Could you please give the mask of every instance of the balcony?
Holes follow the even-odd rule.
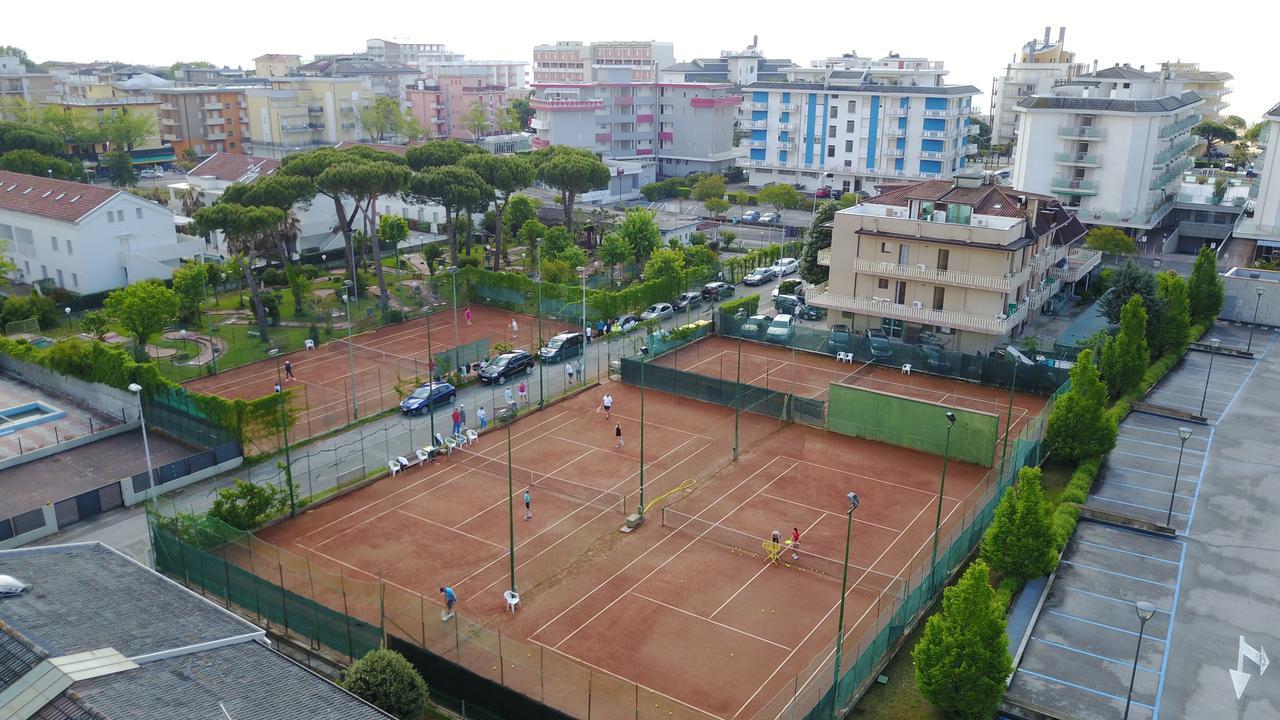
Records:
[[[924,117],[931,118],[944,118],[953,117],[959,114],[959,108],[949,108],[947,109],[925,109],[923,112]]]
[[[176,108],[170,103],[166,102],[160,104],[158,109],[161,111],[172,111]]]
[[[854,271],[884,277],[919,281],[998,292],[1012,292],[1027,282],[1030,272],[1029,266],[1015,273],[1009,273],[1002,277],[973,273],[934,269],[924,264],[909,265],[860,259],[855,259],[852,264]],[[819,250],[818,264],[830,266],[830,249]]]
[[[1099,140],[1105,139],[1105,134],[1102,129],[1090,126],[1063,126],[1059,128],[1059,137],[1065,139],[1076,139]]]
[[[768,102],[751,102],[749,103],[744,103],[745,109],[758,110],[767,110],[771,107]]]
[[[797,143],[793,141],[779,141],[776,143],[776,147],[781,150],[795,150],[797,147]]]
[[[896,137],[904,137],[907,133],[906,128],[887,128],[883,130],[883,134],[887,136]]]
[[[674,137],[672,131],[660,131],[658,134],[659,141],[672,141]]]
[[[800,109],[800,105],[797,103],[783,103],[779,105],[780,109],[784,111],[796,111]]]
[[[1061,282],[1058,278],[1049,277],[1042,284],[1031,290],[1028,297],[1027,306],[1028,312],[1033,313],[1040,309],[1041,306],[1060,289]]]
[[[173,127],[177,125],[176,119],[168,118],[159,118],[158,122],[162,126],[169,127]]]
[[[1051,182],[1051,192],[1057,194],[1080,195],[1086,195],[1091,196],[1097,194],[1097,182],[1093,181],[1070,178],[1054,178]]]
[[[778,122],[777,127],[782,130],[793,131],[798,130],[798,123],[794,122]]]
[[[177,135],[170,133],[165,133],[161,135],[161,140],[171,143],[178,141],[179,139]]]
[[[767,120],[752,120],[750,121],[745,121],[741,124],[744,129],[767,129]]]
[[[223,104],[219,102],[207,102],[202,104],[202,109],[206,111],[221,111],[223,108]]]
[[[908,115],[908,108],[898,107],[890,107],[885,109],[885,115],[891,117],[899,117]]]
[[[952,153],[932,151],[921,151],[919,154],[920,158],[925,159],[934,159],[941,160],[950,158]]]
[[[1030,267],[1037,273],[1044,272],[1067,257],[1071,249],[1071,246],[1065,245],[1051,245],[1040,250],[1031,257]]]
[[[903,148],[889,148],[884,150],[883,150],[881,154],[886,157],[903,157],[905,152]]]
[[[953,135],[953,131],[922,131],[921,137],[926,138],[947,138]]]
[[[1069,252],[1066,259],[1066,265],[1062,267],[1052,267],[1049,271],[1049,277],[1073,284],[1078,281],[1090,272],[1100,263],[1102,256],[1101,251],[1078,247],[1074,247]]]
[[[1151,190],[1157,190],[1163,188],[1175,180],[1185,171],[1194,166],[1194,160],[1190,157],[1185,155],[1173,163],[1161,173],[1153,178],[1149,188]]]
[[[1076,152],[1077,153],[1055,153],[1055,163],[1075,166],[1088,167],[1098,167],[1101,162],[1100,156],[1092,154]]]
[[[763,148],[767,147],[767,141],[763,140],[747,140],[746,145],[751,148]]]
[[[808,303],[833,310],[906,321],[998,336],[1007,336],[1027,318],[1028,305],[1024,303],[1016,308],[1013,314],[983,315],[969,313],[921,308],[896,303],[882,299],[852,297],[829,292],[827,282],[813,287]]]
[[[207,134],[206,132],[205,139],[210,141],[221,140],[225,140],[227,137],[226,133],[222,132],[212,132]]]
[[[1174,141],[1170,147],[1157,154],[1153,162],[1153,167],[1159,167],[1170,161],[1180,157],[1199,142],[1198,138],[1192,136],[1188,136]]]
[[[1159,138],[1164,139],[1171,138],[1189,130],[1201,121],[1201,117],[1197,114],[1192,114],[1178,121],[1162,127],[1158,134]]]
[[[217,117],[210,117],[205,120],[204,124],[209,126],[218,125],[223,125],[227,120],[227,118]]]
[[[309,113],[314,114],[320,114],[324,112],[324,106],[320,104],[310,104],[307,109]]]

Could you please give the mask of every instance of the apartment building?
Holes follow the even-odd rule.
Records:
[[[741,127],[750,133],[743,143],[749,150],[746,158],[738,162],[749,170],[749,183],[755,187],[775,182],[798,184],[810,192],[825,185],[849,191],[869,192],[873,184],[892,179],[935,179],[948,177],[966,167],[968,157],[976,152],[976,125],[971,125],[972,99],[980,92],[975,86],[946,84],[944,62],[890,55],[880,59],[845,56],[833,67],[785,69],[786,81],[758,81],[747,86]]]
[[[696,172],[721,172],[732,165],[741,152],[731,144],[736,108],[743,100],[728,83],[668,83],[636,79],[628,68],[613,68],[599,73],[602,81],[583,83],[535,83],[530,103],[536,114],[531,124],[536,131],[533,146],[566,145],[594,150],[607,160],[638,159],[655,160],[663,175],[684,175]]]
[[[1198,111],[1204,120],[1222,121],[1228,114],[1224,111],[1230,104],[1225,97],[1232,92],[1227,83],[1234,78],[1229,72],[1201,70],[1198,64],[1178,61],[1161,63],[1160,72],[1171,79],[1180,83],[1184,91],[1193,91],[1205,101]]]
[[[404,89],[415,81],[419,75],[416,69],[402,63],[390,63],[347,56],[336,56],[331,58],[319,59],[301,66],[297,68],[297,75],[308,77],[347,78],[359,79],[372,94],[403,99]]]
[[[5,253],[17,268],[12,279],[26,284],[46,280],[76,293],[94,293],[125,286],[132,282],[154,278],[169,279],[180,258],[189,258],[204,248],[202,240],[176,234],[173,212],[161,206],[118,189],[0,171],[0,240],[6,244]]]
[[[767,57],[752,44],[743,50],[724,50],[716,58],[696,58],[687,62],[682,62],[660,68],[660,77],[663,82],[687,83],[692,82],[730,83],[742,87],[758,81],[786,81],[784,70],[799,67],[789,59]]]
[[[585,83],[600,80],[604,71],[621,69],[629,70],[634,81],[655,81],[658,77],[656,70],[675,64],[673,43],[667,42],[645,41],[612,41],[586,44],[578,41],[560,41],[553,44],[536,45],[533,50],[533,83]]]
[[[199,157],[206,157],[215,153],[244,153],[250,138],[247,103],[243,87],[216,87],[166,88],[152,91],[160,104],[157,111],[161,141],[171,145],[176,156],[180,157],[189,148]]]
[[[49,95],[53,94],[53,76],[48,73],[30,73],[17,57],[0,55],[0,105],[11,99],[20,100],[30,105],[42,103]]]
[[[409,111],[428,132],[429,136],[435,138],[447,137],[463,140],[474,140],[507,132],[500,124],[505,121],[503,115],[510,101],[528,95],[526,90],[487,83],[484,77],[471,75],[443,75],[429,80],[421,79],[406,89],[405,98]],[[477,134],[468,124],[466,119],[476,105],[483,109],[488,126]]]
[[[1235,237],[1256,242],[1253,257],[1257,260],[1280,261],[1280,153],[1270,149],[1276,143],[1280,143],[1280,102],[1267,112],[1263,118],[1267,123],[1259,138],[1264,152],[1254,160],[1254,166],[1259,169],[1260,178],[1251,189],[1252,201],[1254,208],[1253,216],[1242,218],[1233,233]]]
[[[69,89],[73,90],[73,94],[58,94],[55,87],[55,93],[46,97],[44,105],[72,109],[85,109],[99,116],[120,114],[146,116],[153,131],[128,150],[134,165],[145,165],[173,162],[176,158],[172,146],[163,141],[159,110],[162,103],[156,97],[151,90],[128,87],[122,83],[117,85],[100,84],[64,86],[64,92]],[[108,143],[98,143],[91,147],[75,147],[75,152],[90,167],[95,166],[99,157],[112,149]]]
[[[448,61],[435,61],[423,56],[417,66],[423,76],[429,79],[436,79],[444,77],[476,77],[484,84],[506,88],[525,89],[528,85],[526,75],[528,63],[521,61],[472,61],[468,60]]]
[[[284,77],[292,76],[297,74],[297,69],[301,66],[300,56],[295,54],[265,54],[254,59],[255,67],[255,76],[261,78]]]
[[[993,184],[987,174],[970,170],[950,180],[931,180],[897,187],[834,215],[831,248],[820,252],[819,263],[830,267],[829,281],[815,288],[808,302],[827,309],[856,330],[880,329],[890,336],[913,343],[929,332],[948,349],[968,353],[989,351],[1018,337],[1065,286],[1083,279],[1098,263],[1102,254],[1082,247],[1086,228],[1054,198]]]
[[[1025,97],[1050,92],[1054,84],[1070,80],[1089,71],[1089,65],[1075,62],[1075,55],[1065,49],[1065,27],[1058,28],[1057,40],[1051,43],[1051,27],[1045,27],[1042,40],[1033,39],[1024,44],[1006,67],[1003,75],[994,79],[991,100],[992,144],[1008,144],[1016,141],[1017,117],[1013,107]]]
[[[464,54],[451,52],[442,44],[412,42],[374,38],[366,41],[366,55],[379,62],[409,65],[419,70],[423,61],[430,63],[438,62],[443,63],[464,61]]]
[[[255,156],[280,158],[289,153],[320,146],[331,146],[344,141],[358,142],[366,139],[358,118],[359,111],[372,105],[374,94],[361,78],[296,76],[271,78],[270,85],[245,89],[252,152]]]
[[[1012,183],[1030,192],[1054,195],[1086,223],[1117,226],[1136,234],[1161,224],[1175,204],[1182,174],[1195,165],[1189,151],[1198,143],[1190,130],[1201,120],[1199,109],[1205,101],[1166,72],[1152,73],[1125,64],[1084,74],[1043,94],[1026,97],[1017,103],[1019,141],[1015,149]]]

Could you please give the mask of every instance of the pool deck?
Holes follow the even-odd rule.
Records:
[[[37,403],[50,409],[64,413],[61,417],[15,429],[11,432],[0,435],[0,461],[34,450],[88,435],[121,424],[120,417],[111,417],[76,402],[74,398],[53,394],[26,382],[8,373],[0,373],[0,410]]]

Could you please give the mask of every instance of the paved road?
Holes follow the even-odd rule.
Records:
[[[341,481],[347,482],[385,465],[389,458],[410,452],[426,443],[431,433],[432,416],[405,417],[397,413],[377,419],[359,427],[314,442],[290,453],[294,479],[304,494],[319,492]],[[141,506],[105,514],[38,542],[45,545],[80,541],[99,540],[145,563],[151,563],[145,520]],[[238,477],[258,483],[280,483],[283,473],[279,465],[285,461],[282,453],[257,464],[168,494],[163,501],[184,512],[201,512],[207,510],[220,488],[232,485]],[[581,362],[590,382],[607,372],[608,363],[622,354],[634,354],[634,349],[642,340],[638,332],[615,341],[592,343]],[[468,424],[475,426],[474,410],[482,404],[491,409],[502,404],[502,388],[477,384],[460,390],[457,400],[469,408]],[[562,365],[544,370],[545,391],[549,397],[564,391],[566,382]],[[705,306],[690,313],[682,313],[662,323],[667,329],[709,315]],[[434,424],[437,430],[447,432],[450,428],[451,408],[441,407],[435,410]],[[739,285],[736,298],[758,293],[767,299],[777,280],[754,289]],[[529,378],[532,404],[537,404],[542,386],[536,371]]]

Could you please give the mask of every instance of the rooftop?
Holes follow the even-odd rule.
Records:
[[[193,176],[210,177],[229,182],[251,182],[260,177],[273,174],[281,165],[280,161],[266,158],[260,158],[246,155],[217,152],[191,170],[188,174]]]
[[[77,222],[95,209],[122,192],[117,189],[23,174],[0,170],[0,209],[43,217],[64,222]]]
[[[1117,64],[1112,67],[1081,75],[1081,78],[1132,80],[1138,79],[1149,80],[1153,80],[1157,78],[1157,74],[1145,72],[1145,70],[1132,68],[1129,64],[1121,65]]]
[[[370,75],[418,74],[417,70],[407,65],[347,57],[332,58],[318,60],[300,66],[297,70],[304,75],[320,75],[337,76]]]
[[[1280,103],[1278,103],[1274,106],[1263,115],[1266,117],[1275,120],[1280,120]]]
[[[1146,99],[1124,99],[1097,97],[1077,97],[1053,95],[1036,95],[1025,98],[1018,103],[1017,107],[1032,110],[1058,109],[1138,113],[1167,113],[1196,105],[1202,102],[1202,97],[1191,91],[1186,91],[1177,96],[1168,96]]]

